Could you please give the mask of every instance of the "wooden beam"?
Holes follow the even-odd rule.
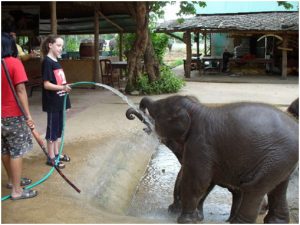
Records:
[[[95,55],[94,62],[94,74],[93,79],[94,77],[94,82],[99,83],[100,81],[100,69],[99,52],[99,16],[96,9],[95,8],[94,17],[94,57]]]
[[[293,51],[293,48],[287,48],[279,46],[278,48],[277,46],[278,49],[283,50],[289,51]]]
[[[123,32],[124,30],[124,29],[114,22],[105,16],[101,11],[97,10],[97,13],[102,17],[108,22],[110,23],[118,29],[119,29],[120,32]]]
[[[278,36],[280,35],[272,34],[266,34],[257,39],[257,43],[258,42],[262,39],[270,36],[272,37],[276,37],[278,39],[282,41],[283,40],[282,37]]]
[[[183,42],[184,43],[185,43],[184,39],[180,37],[175,35],[172,33],[167,32],[166,34],[172,37],[174,37],[174,38],[179,40]]]
[[[50,1],[51,13],[51,33],[53,34],[57,34],[57,20],[56,5],[56,1],[52,1],[51,3]]]

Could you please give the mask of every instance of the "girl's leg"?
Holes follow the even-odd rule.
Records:
[[[2,158],[1,156],[2,162],[3,164],[7,174],[8,178],[8,183],[11,183],[11,173],[10,162],[10,158],[9,154],[2,154]]]
[[[55,155],[58,155],[59,154],[60,142],[59,143],[58,138],[54,143],[54,151]]]
[[[47,144],[48,154],[51,159],[54,159],[55,157],[54,149],[55,143],[54,141],[47,141]]]
[[[20,185],[22,170],[22,157],[18,157],[16,158],[11,158],[10,161],[10,165],[12,184],[12,197],[17,197],[21,195],[23,190],[22,189]]]

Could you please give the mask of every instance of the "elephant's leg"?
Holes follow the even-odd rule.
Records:
[[[180,185],[182,174],[182,168],[181,168],[177,176],[174,188],[173,196],[174,200],[172,204],[168,206],[168,211],[172,213],[176,213],[176,214],[180,212],[182,208],[181,204],[180,191]]]
[[[205,194],[200,200],[197,207],[198,211],[198,215],[201,220],[205,219],[204,218],[203,209],[203,205],[206,198],[213,188],[214,188],[215,184],[211,184],[207,190]]]
[[[256,219],[258,215],[261,203],[263,200],[264,194],[252,191],[253,192],[242,192],[242,197],[240,205],[237,211],[235,216],[231,219],[230,223],[255,223]]]
[[[236,215],[237,211],[238,210],[241,203],[242,197],[242,192],[239,190],[228,189],[232,194],[232,204],[229,218],[225,221],[227,222],[231,222],[231,221],[234,217]]]
[[[289,213],[288,206],[286,198],[286,194],[289,180],[289,178],[274,188],[269,194],[268,192],[268,199],[269,209],[268,213],[264,219],[264,223],[289,223]]]
[[[204,197],[211,183],[211,180],[208,173],[201,173],[189,170],[189,168],[183,168],[183,174],[181,184],[181,192],[182,210],[181,214],[178,218],[177,223],[197,223],[203,219],[199,217],[197,207],[199,202],[202,197]]]

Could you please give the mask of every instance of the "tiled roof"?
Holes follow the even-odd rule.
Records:
[[[257,13],[252,13],[220,14],[198,15],[192,18],[185,19],[183,23],[179,24],[176,20],[167,21],[158,25],[157,30],[158,32],[173,31],[200,30],[210,30],[227,32],[234,31],[291,31],[298,32],[299,20],[299,12],[261,12]]]

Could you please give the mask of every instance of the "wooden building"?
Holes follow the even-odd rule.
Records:
[[[192,58],[191,53],[191,33],[195,33],[196,38],[200,34],[205,35],[224,34],[227,38],[231,39],[231,43],[227,40],[222,43],[218,43],[221,48],[227,48],[231,45],[235,47],[239,44],[244,41],[248,42],[249,53],[255,56],[256,63],[264,63],[271,60],[273,65],[277,66],[281,69],[282,78],[287,79],[287,67],[299,67],[298,60],[299,62],[299,12],[291,12],[285,11],[283,12],[269,12],[239,13],[217,14],[198,15],[192,18],[185,19],[183,23],[180,23],[176,20],[168,21],[158,25],[157,32],[163,32],[171,35],[175,32],[184,32],[187,53],[186,58],[185,76],[190,77],[190,67]],[[213,52],[211,56],[221,60],[222,57]],[[205,54],[207,53],[206,50],[207,43],[205,43]],[[263,50],[262,52],[259,52],[259,46]],[[212,48],[216,47],[211,42]],[[199,46],[199,38],[197,43]]]
[[[31,49],[36,36],[40,35],[57,34],[94,34],[94,51],[92,59],[68,59],[62,60],[62,64],[65,70],[68,82],[87,81],[92,81],[99,82],[101,75],[99,68],[99,35],[102,34],[116,33],[120,34],[120,38],[119,49],[122,49],[122,38],[124,33],[131,33],[136,31],[136,23],[133,14],[133,2],[115,1],[110,2],[106,1],[95,1],[91,2],[87,1],[44,1],[40,2],[36,1],[26,2],[28,1],[12,2],[7,1],[1,3],[2,25],[6,19],[12,18],[16,24],[16,30],[17,36],[27,36],[29,39],[28,48]],[[40,59],[32,59],[24,63],[26,69],[29,77],[40,75]],[[120,51],[118,60],[122,60],[122,51]]]

